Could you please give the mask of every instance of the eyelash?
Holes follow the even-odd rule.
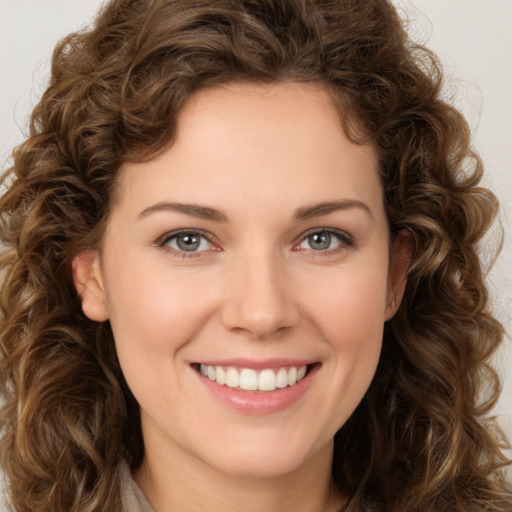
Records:
[[[303,243],[310,237],[316,234],[327,234],[334,237],[339,241],[339,245],[334,248],[324,250],[306,249],[314,258],[331,256],[353,246],[355,242],[353,237],[344,231],[332,228],[314,228],[300,235],[300,238],[293,245],[293,250],[300,251],[299,246]],[[189,252],[174,248],[169,246],[170,242],[177,239],[181,235],[188,235],[197,237],[205,240],[212,245],[216,243],[214,237],[208,232],[196,229],[182,229],[165,234],[156,241],[156,245],[164,250],[168,251],[175,255],[184,259],[200,257],[205,250],[197,251],[189,251]]]
[[[198,258],[204,251],[192,251],[188,252],[173,248],[168,245],[172,240],[176,240],[181,235],[187,235],[199,237],[207,241],[211,244],[215,244],[214,237],[208,232],[196,229],[182,229],[165,234],[156,241],[156,245],[164,250],[168,251],[175,255],[184,259],[191,258]]]
[[[310,237],[316,234],[327,234],[332,237],[333,236],[338,240],[339,244],[335,247],[330,249],[322,250],[307,249],[309,254],[316,258],[329,257],[342,251],[354,246],[355,242],[354,238],[346,232],[338,229],[330,228],[313,228],[300,235],[299,241],[294,244],[293,248],[298,250],[299,246],[303,243]]]

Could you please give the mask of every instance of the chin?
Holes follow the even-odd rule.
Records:
[[[225,460],[218,464],[215,469],[225,474],[236,477],[257,479],[276,478],[288,475],[298,470],[305,461],[298,458],[296,456],[292,459],[274,455],[264,458],[260,457],[257,459],[249,459]]]
[[[220,452],[210,453],[203,459],[210,467],[225,474],[247,478],[275,478],[292,474],[320,459],[324,461],[327,457],[330,466],[332,460],[333,440],[320,449],[302,444],[298,445],[291,440],[287,442],[281,440],[277,443],[269,442],[269,439],[255,439],[251,442],[241,446],[232,445]]]

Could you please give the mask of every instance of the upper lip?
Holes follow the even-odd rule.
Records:
[[[230,359],[198,360],[191,364],[203,364],[209,366],[234,367],[256,369],[254,370],[260,369],[277,368],[298,366],[297,367],[313,364],[318,362],[318,360],[310,359],[297,359],[283,358],[261,359],[237,358],[230,358]]]

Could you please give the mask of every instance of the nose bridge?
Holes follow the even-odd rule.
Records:
[[[256,249],[253,245],[235,256],[231,270],[229,292],[223,311],[225,325],[230,329],[244,331],[259,339],[266,338],[286,327],[292,327],[298,319],[298,312],[290,291],[288,273],[283,260],[273,248],[269,247]]]

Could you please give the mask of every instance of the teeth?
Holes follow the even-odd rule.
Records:
[[[240,383],[240,376],[236,369],[232,368],[229,368],[226,373],[226,385],[229,387],[235,388],[239,387]]]
[[[248,391],[273,391],[277,388],[281,389],[289,386],[293,386],[304,378],[307,370],[307,366],[280,368],[279,370],[269,369],[263,369],[259,373],[253,369],[245,368],[238,370],[232,367],[225,368],[220,366],[212,366],[201,364],[199,368],[201,375],[221,385]]]
[[[215,370],[215,379],[210,379],[213,380],[217,380],[215,381],[223,386],[226,382],[226,373],[222,367],[217,366]]]
[[[287,387],[288,383],[288,375],[286,369],[282,368],[281,368],[277,374],[276,379],[276,387],[279,388],[283,388]]]
[[[262,391],[271,391],[275,390],[276,386],[276,375],[272,370],[266,369],[261,372],[259,376],[258,385],[258,389]]]
[[[255,370],[251,369],[243,369],[240,373],[240,383],[239,385],[241,389],[250,391],[254,391],[258,389],[258,376]]]
[[[289,386],[293,386],[297,381],[297,371],[296,367],[291,367],[288,373],[288,384]]]

